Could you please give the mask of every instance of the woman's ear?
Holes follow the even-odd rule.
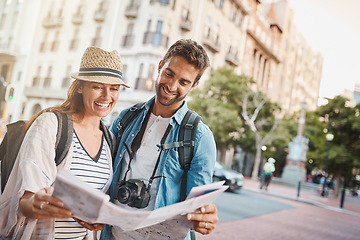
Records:
[[[83,92],[83,86],[80,86],[77,91],[78,94],[82,94]]]

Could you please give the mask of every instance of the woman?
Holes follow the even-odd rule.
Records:
[[[75,79],[69,88],[67,98],[62,105],[43,110],[37,114],[28,122],[27,131],[20,149],[13,169],[3,194],[0,199],[0,236],[4,238],[21,239],[72,239],[91,239],[93,234],[88,230],[102,230],[103,224],[89,224],[73,218],[72,213],[63,207],[63,202],[51,196],[53,190],[52,185],[55,179],[58,168],[64,168],[96,188],[106,191],[111,182],[112,175],[111,150],[104,138],[100,126],[101,118],[107,116],[114,107],[118,99],[120,85],[128,87],[122,80],[122,66],[119,54],[115,51],[109,52],[93,47],[88,47],[83,55],[79,72],[72,74]],[[55,144],[58,122],[56,115],[50,112],[68,113],[73,121],[73,141],[65,158],[57,167],[54,160],[55,154]]]

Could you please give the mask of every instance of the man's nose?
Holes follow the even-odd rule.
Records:
[[[174,79],[170,81],[169,80],[168,87],[170,91],[175,91],[177,88],[178,84],[176,80]]]

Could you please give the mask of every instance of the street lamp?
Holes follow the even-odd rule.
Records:
[[[322,193],[321,191],[321,196],[325,196],[326,179],[326,177],[328,169],[329,154],[330,150],[331,141],[334,139],[334,135],[331,133],[327,133],[326,135],[326,139],[328,143],[327,146],[326,160],[325,167],[325,178],[323,182]]]

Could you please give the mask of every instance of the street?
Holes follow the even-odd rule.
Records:
[[[197,240],[210,239],[250,239],[252,240],[265,239],[269,240],[274,239],[314,239],[339,240],[347,239],[350,240],[360,239],[360,230],[359,226],[360,218],[360,214],[356,213],[352,214],[333,210],[311,204],[269,195],[264,192],[255,192],[245,188],[235,193],[224,193],[214,202],[218,209],[219,222],[216,229],[209,235],[205,236],[199,234],[195,235]]]

